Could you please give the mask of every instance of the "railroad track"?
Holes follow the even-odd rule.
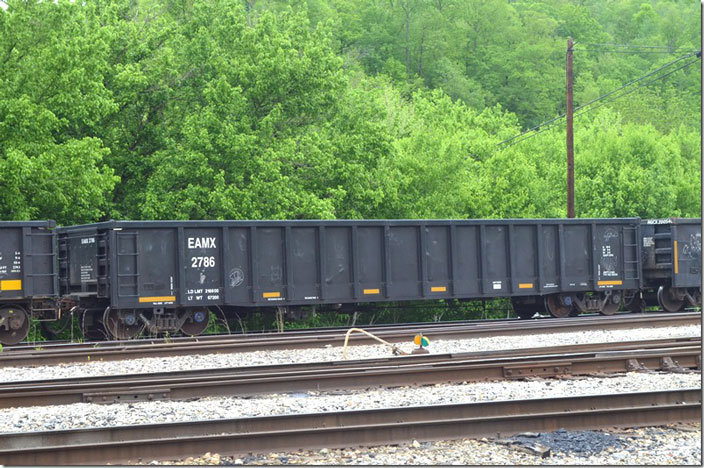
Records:
[[[38,347],[43,350],[54,349],[66,350],[70,349],[97,348],[120,346],[136,346],[169,343],[205,343],[238,337],[247,339],[266,338],[287,336],[309,336],[321,333],[345,333],[350,327],[357,326],[374,333],[382,331],[392,332],[408,330],[412,331],[421,328],[441,328],[471,325],[494,326],[510,323],[519,323],[527,321],[517,318],[487,319],[464,320],[433,322],[414,322],[398,324],[350,325],[351,326],[320,327],[300,329],[289,329],[282,332],[275,330],[267,330],[246,332],[205,334],[196,336],[150,337],[137,338],[125,341],[108,340],[79,342],[66,340],[58,340],[27,342],[3,347],[5,352],[36,351]],[[581,314],[578,319],[602,319],[606,320],[623,317],[634,317],[634,313],[626,311],[606,317],[599,314]],[[661,310],[644,312],[637,317],[649,316],[657,318],[662,315],[668,317],[684,314],[695,314],[699,311],[686,311],[674,313],[670,313]],[[565,319],[555,318],[549,315],[538,315],[529,322],[546,321],[558,322]],[[576,320],[573,316],[570,320]]]
[[[342,345],[347,328],[334,330],[244,335],[230,335],[173,340],[143,340],[132,342],[99,342],[80,345],[47,345],[39,348],[17,347],[6,349],[0,356],[0,367],[49,365],[73,362],[110,361],[140,358],[203,354],[244,352],[261,350],[314,348],[329,345]],[[518,335],[540,332],[558,332],[691,325],[701,323],[701,311],[675,314],[658,314],[578,317],[567,319],[519,320],[444,324],[444,323],[407,326],[367,328],[381,338],[392,343],[407,342],[419,332],[437,339],[463,339],[480,337]],[[350,336],[350,345],[361,345],[376,344],[374,340],[363,335],[358,334]]]
[[[502,319],[481,319],[428,322],[416,322],[363,325],[335,326],[295,329],[289,329],[282,332],[272,329],[256,331],[225,333],[212,333],[193,336],[175,336],[167,338],[163,337],[149,336],[127,340],[74,341],[70,340],[27,341],[14,345],[4,346],[5,351],[27,351],[36,350],[38,346],[44,349],[61,349],[80,348],[88,346],[96,347],[153,344],[168,342],[176,343],[196,341],[202,343],[234,336],[245,337],[254,337],[307,335],[326,332],[335,333],[339,332],[344,333],[352,326],[358,326],[370,331],[412,329],[419,327],[441,327],[476,324],[497,324],[509,322],[521,322],[521,319],[513,317]],[[667,313],[662,310],[642,312],[643,315],[655,315],[662,314],[670,316],[674,314],[687,313],[692,311],[685,311],[674,313]],[[545,314],[535,316],[531,321],[544,320],[561,320]],[[633,316],[634,312],[626,311],[619,311],[611,317],[626,316]],[[579,318],[604,317],[599,314],[581,314]]]
[[[0,459],[6,465],[45,465],[127,463],[156,460],[176,460],[209,452],[224,455],[239,455],[291,450],[392,444],[417,440],[422,441],[485,437],[504,437],[523,432],[547,432],[563,428],[570,430],[587,430],[608,427],[627,427],[701,421],[701,388],[684,390],[601,395],[414,407],[218,420],[88,429],[6,434],[0,435]]]
[[[484,352],[406,356],[383,359],[227,368],[134,375],[119,375],[8,383],[0,385],[0,408],[38,406],[78,403],[105,403],[147,401],[168,399],[179,400],[211,396],[245,396],[261,394],[403,386],[475,381],[603,374],[640,370],[685,372],[689,369],[701,369],[701,337],[688,338],[592,344]]]
[[[218,340],[226,337],[239,336],[253,337],[258,336],[263,336],[301,335],[324,332],[344,332],[355,324],[346,327],[335,326],[294,329],[288,329],[282,332],[272,329],[245,332],[237,331],[230,333],[212,333],[193,336],[175,336],[168,338],[168,341],[176,343],[194,341],[205,342],[211,340]],[[116,340],[88,341],[80,343],[68,340],[53,340],[41,342],[23,342],[17,345],[5,346],[5,350],[11,351],[35,349],[39,344],[43,347],[54,347],[61,348],[80,347],[88,345],[96,346],[133,345],[162,343],[167,339],[163,337],[147,336],[124,341]],[[395,329],[422,326],[439,326],[464,325],[476,323],[498,323],[519,321],[518,317],[506,319],[483,319],[430,322],[412,322],[399,324],[395,323],[366,325],[358,325],[370,330]],[[537,320],[553,319],[548,315],[542,315],[535,318]],[[619,314],[633,314],[630,312],[619,312]],[[650,314],[656,312],[646,312]]]

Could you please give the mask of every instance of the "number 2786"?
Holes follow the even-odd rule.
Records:
[[[215,267],[215,257],[203,257],[199,256],[197,257],[192,257],[191,260],[192,263],[191,268],[208,267]]]

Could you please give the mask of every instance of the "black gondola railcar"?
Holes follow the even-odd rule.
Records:
[[[49,221],[4,222],[0,223],[0,344],[17,344],[26,337],[30,327],[30,317],[42,320],[57,320],[60,312],[57,306],[58,290],[56,256],[56,245],[55,222]]]
[[[226,313],[256,307],[299,307],[309,305],[344,304],[392,301],[511,297],[518,315],[528,317],[544,306],[552,315],[560,317],[594,309],[608,315],[617,311],[624,295],[641,289],[639,218],[619,219],[416,220],[186,221],[115,221],[59,228],[61,293],[75,299],[89,328],[103,328],[110,336],[121,339],[133,337],[145,327],[154,333],[179,329],[187,334],[199,334],[207,327],[208,308],[217,307]]]
[[[646,306],[658,305],[667,311],[672,312],[680,310],[686,305],[697,307],[701,306],[702,298],[701,287],[702,267],[701,218],[668,218],[642,220],[641,230],[642,248],[643,295],[627,302],[630,309],[636,311],[642,310]]]

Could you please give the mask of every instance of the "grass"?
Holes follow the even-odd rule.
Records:
[[[483,301],[425,301],[361,304],[353,311],[330,310],[322,311],[314,307],[304,308],[302,312],[303,318],[295,319],[284,317],[283,329],[298,329],[307,328],[367,326],[378,324],[451,321],[458,320],[494,319],[510,317],[512,313],[510,302],[505,299]],[[275,310],[253,309],[246,318],[234,314],[226,324],[221,310],[213,308],[210,313],[210,320],[204,334],[220,334],[234,332],[268,331],[278,329]],[[79,342],[83,341],[80,329],[79,316],[73,316],[71,326],[59,334],[57,339]],[[47,339],[38,320],[32,319],[27,341],[31,343],[45,342]],[[163,338],[170,341],[174,335],[167,332]]]

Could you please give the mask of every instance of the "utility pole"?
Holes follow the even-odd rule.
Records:
[[[574,158],[573,135],[573,41],[570,36],[567,41],[566,79],[566,86],[567,90],[566,101],[566,132],[567,154],[567,218],[575,218],[574,201]]]

